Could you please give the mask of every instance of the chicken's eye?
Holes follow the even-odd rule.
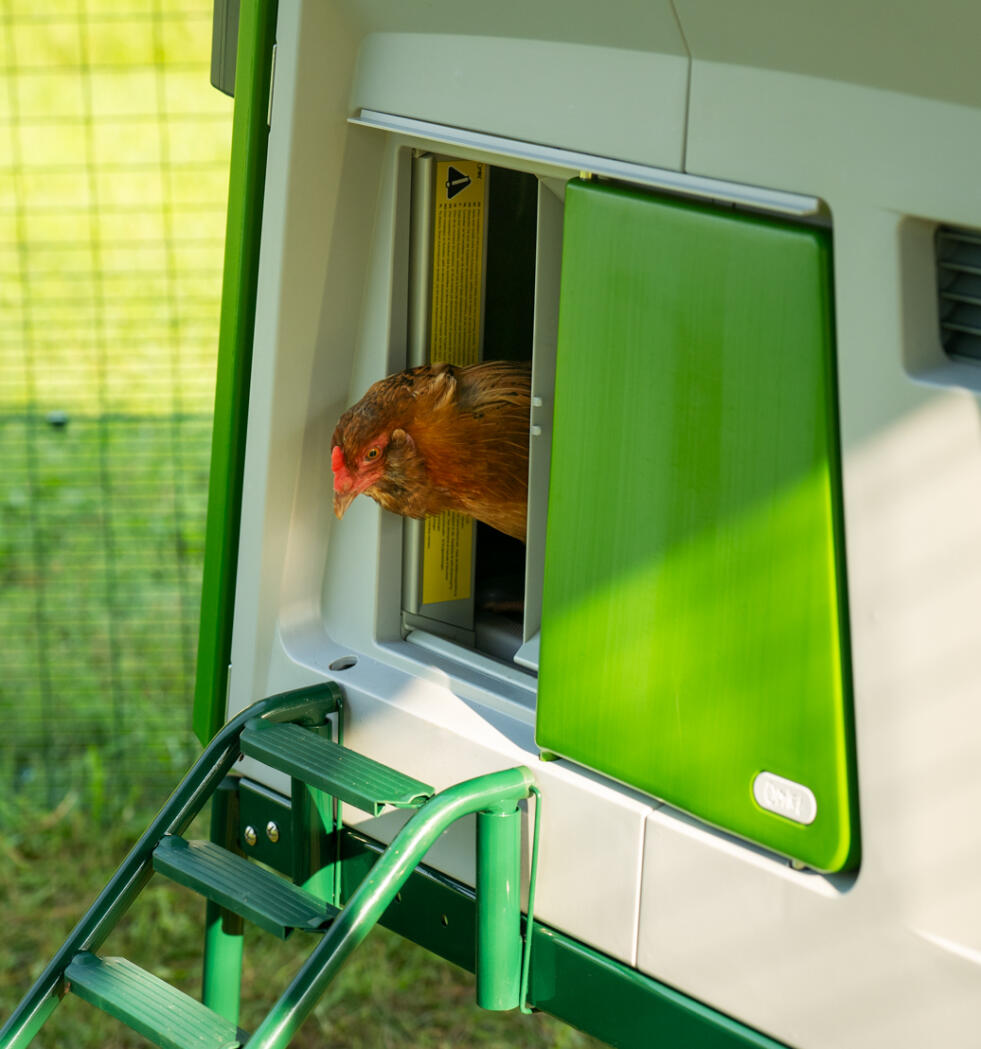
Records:
[[[367,452],[364,456],[364,460],[369,462],[377,459],[380,454],[380,449],[377,447],[373,447],[367,451]]]

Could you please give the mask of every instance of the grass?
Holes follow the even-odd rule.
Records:
[[[185,766],[196,745],[189,731],[217,334],[232,102],[208,85],[212,12],[209,0],[62,0],[39,7],[24,0],[0,0],[0,667],[0,699],[6,730],[0,742],[0,829],[25,808],[53,809],[70,790],[97,827],[133,805],[149,806]]]
[[[0,418],[0,445],[10,453],[0,473],[0,617],[4,667],[0,690],[7,732],[0,746],[0,824],[14,802],[53,808],[70,789],[76,791],[96,825],[132,803],[152,804],[188,763],[197,746],[188,731],[203,538],[210,419],[73,419],[56,429],[37,416]]]
[[[545,1015],[491,1014],[474,1006],[473,977],[384,929],[376,929],[346,964],[292,1044],[300,1049],[517,1049],[587,1049],[600,1044]],[[0,949],[0,1018],[4,1018],[40,971],[143,827],[132,809],[107,828],[95,829],[81,811],[76,796],[69,795],[58,809],[48,813],[23,814],[0,841],[0,866],[9,873],[0,881],[0,911],[5,919],[4,949]],[[125,956],[193,995],[199,992],[203,902],[189,892],[156,877],[106,943],[102,953]],[[285,942],[247,926],[241,1025],[254,1030],[277,989],[284,988],[314,941],[297,934]],[[120,1025],[69,994],[31,1044],[39,1049],[134,1049],[147,1043]]]

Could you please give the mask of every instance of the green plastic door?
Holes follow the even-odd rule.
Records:
[[[572,183],[567,187],[537,721],[538,745],[620,780],[716,825],[823,871],[855,865],[858,841],[847,656],[835,393],[829,233],[821,230],[590,183]]]

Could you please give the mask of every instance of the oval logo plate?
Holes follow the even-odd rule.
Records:
[[[766,771],[758,774],[753,783],[753,796],[761,808],[789,819],[803,825],[810,825],[817,816],[817,804],[815,796],[807,786]]]

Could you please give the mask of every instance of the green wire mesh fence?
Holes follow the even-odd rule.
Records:
[[[202,555],[232,102],[209,86],[211,4],[205,0],[0,0],[0,717],[0,824],[11,805],[85,804],[94,818],[111,816],[121,804],[156,802],[196,749],[189,727]]]

